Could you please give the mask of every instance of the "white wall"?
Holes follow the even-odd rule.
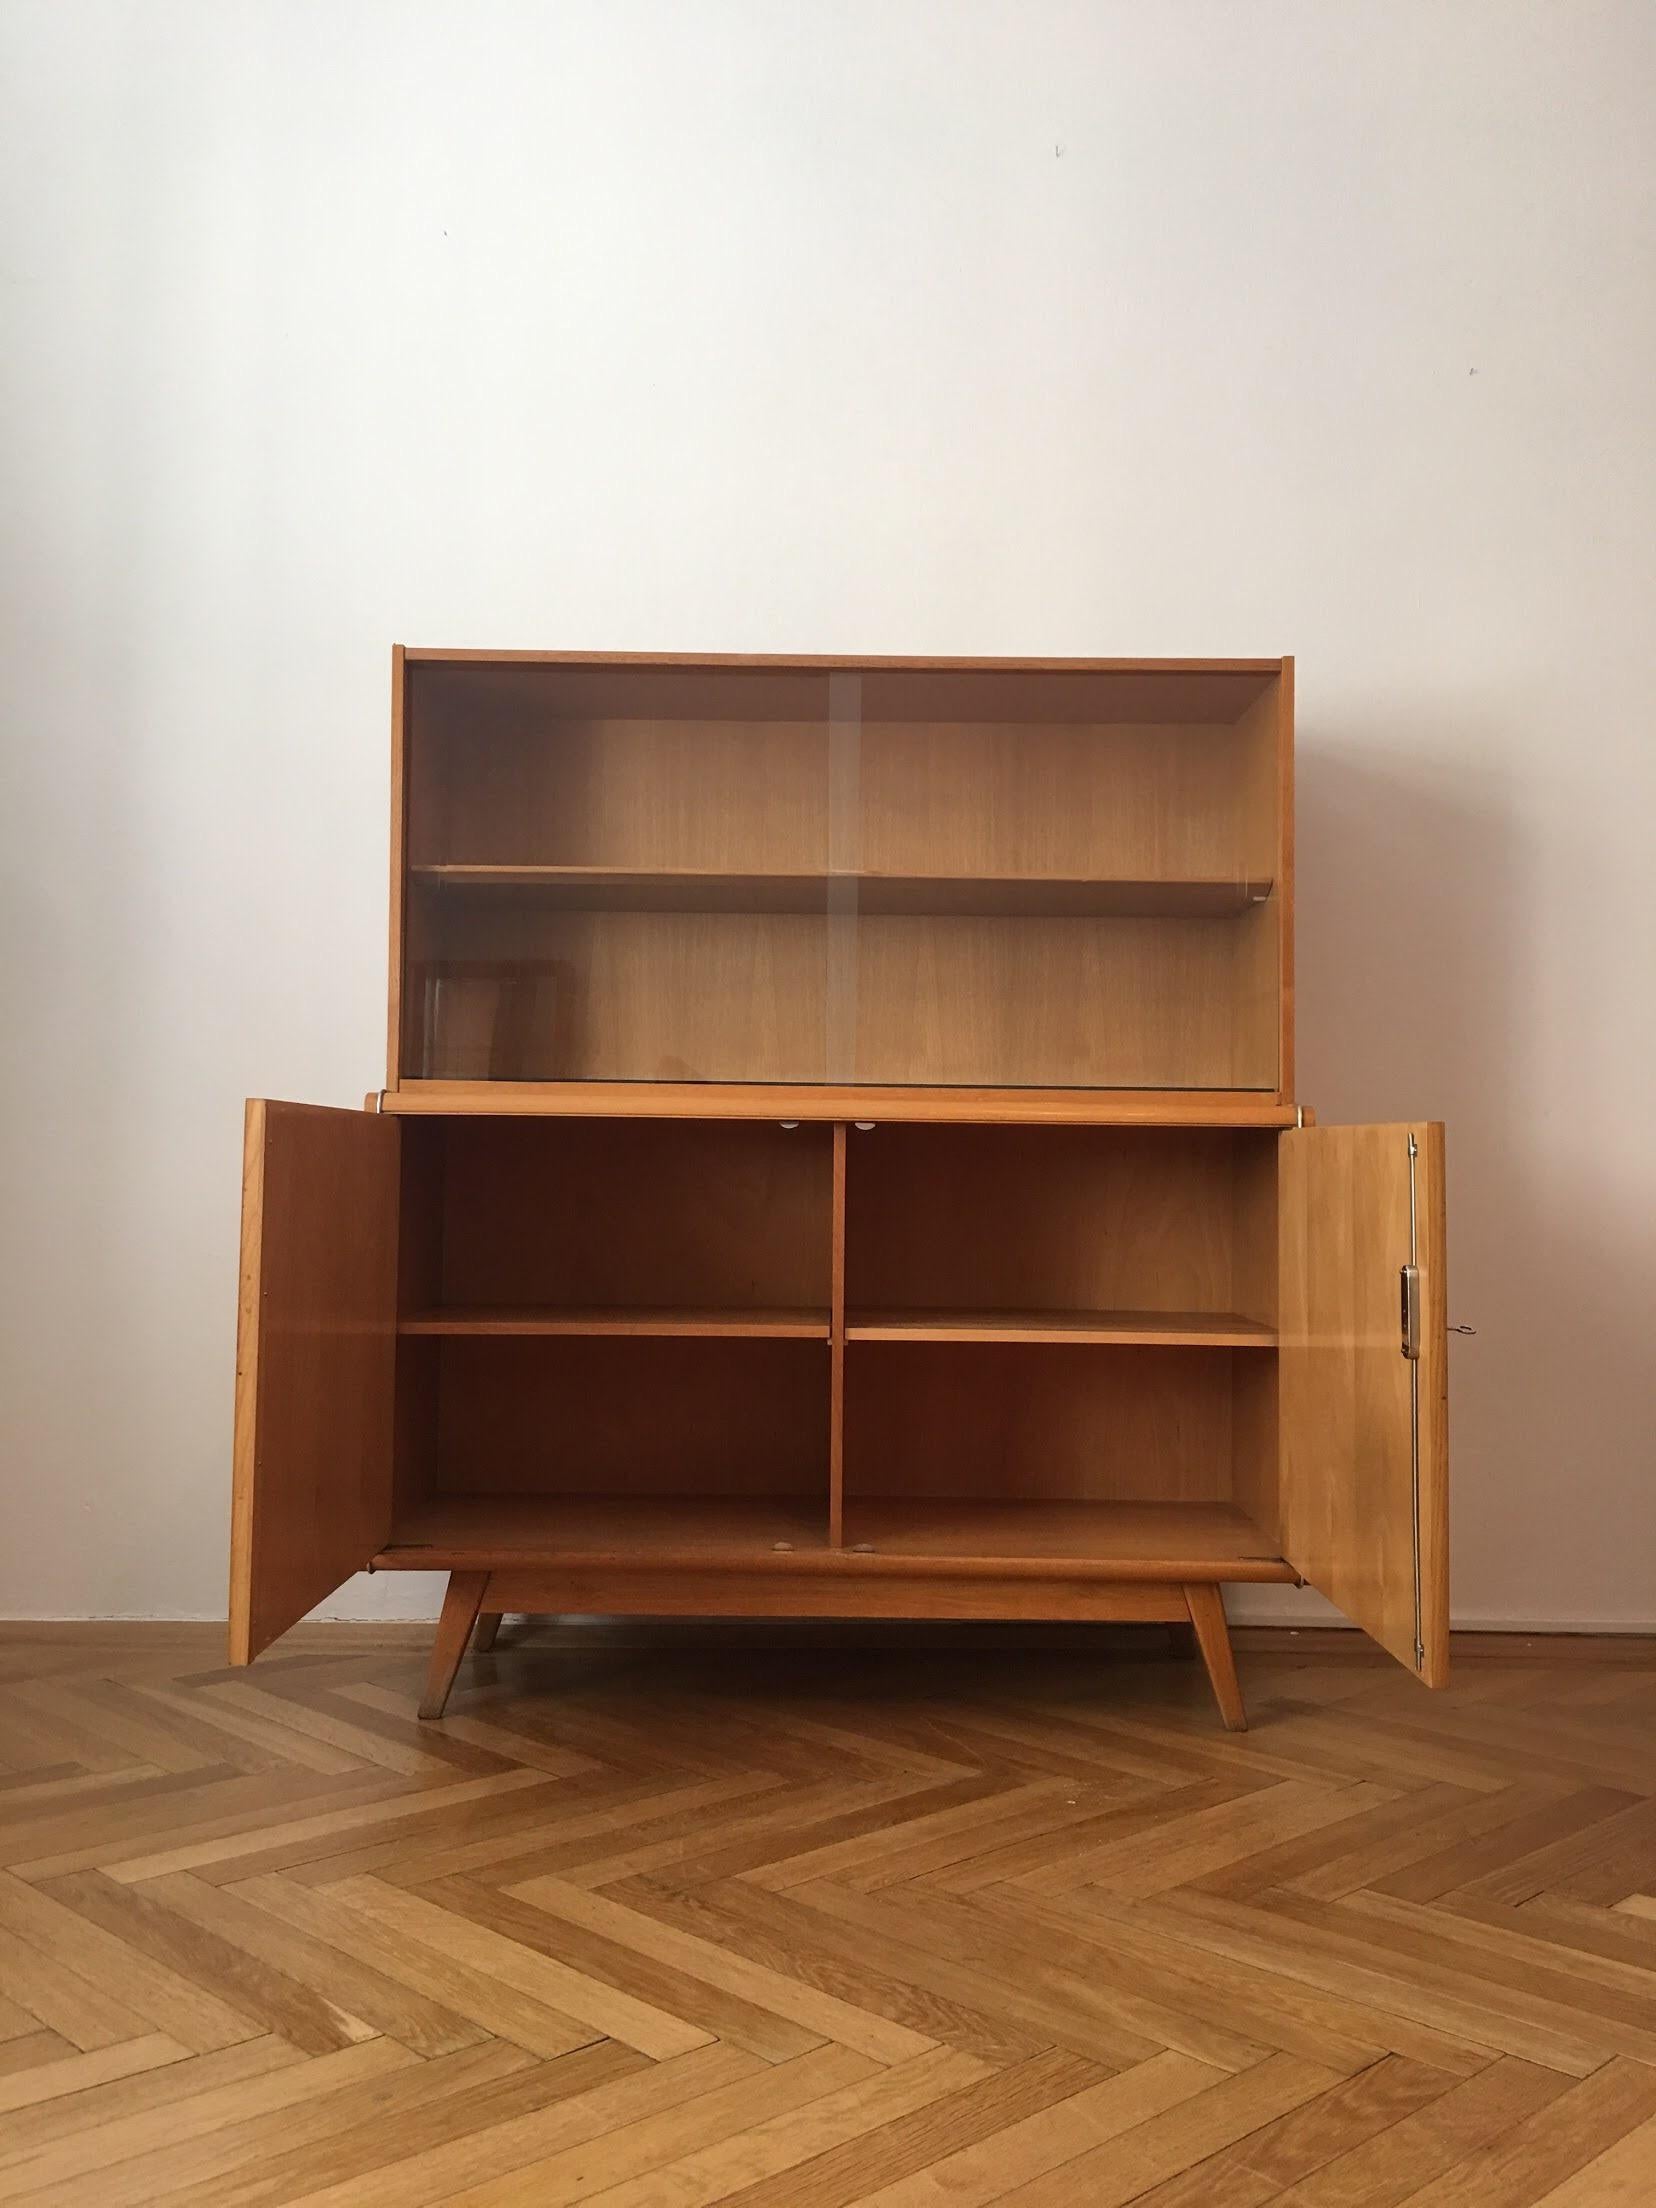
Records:
[[[1656,1623],[1656,965],[1652,414],[1656,13],[1645,0],[1004,0],[5,0],[3,174],[5,884],[4,1613],[222,1613],[241,1098],[249,1092],[352,1103],[381,1076],[389,644],[1300,656],[1302,1092],[1327,1118],[1441,1114],[1451,1123],[1453,1310],[1480,1330],[1454,1349],[1456,1614],[1464,1621]],[[358,1582],[340,1600],[353,1613],[429,1607],[430,1585]]]

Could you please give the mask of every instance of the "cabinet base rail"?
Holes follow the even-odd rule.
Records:
[[[1203,1660],[1224,1725],[1234,1732],[1248,1729],[1221,1592],[1217,1582],[1102,1581],[1095,1579],[979,1578],[955,1581],[929,1574],[894,1575],[859,1583],[854,1610],[830,1581],[812,1578],[784,1581],[709,1569],[666,1575],[630,1569],[556,1569],[507,1565],[497,1569],[452,1571],[435,1635],[419,1717],[441,1718],[469,1643],[481,1654],[493,1648],[502,1614],[860,1618],[915,1621],[1161,1622],[1190,1637]]]

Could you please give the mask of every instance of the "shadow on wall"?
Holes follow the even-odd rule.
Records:
[[[1550,1122],[1540,1030],[1586,1017],[1582,1005],[1558,1001],[1565,950],[1549,937],[1548,896],[1578,898],[1581,884],[1551,885],[1527,840],[1516,791],[1486,728],[1411,729],[1418,747],[1405,755],[1352,729],[1302,728],[1298,755],[1298,1093],[1326,1122],[1440,1118],[1448,1122],[1449,1319],[1477,1327],[1477,1339],[1451,1339],[1452,1607],[1457,1624],[1633,1625],[1651,1618],[1645,1559],[1656,1553],[1640,1375],[1649,1355],[1642,1335],[1652,1289],[1649,1220],[1631,1217],[1611,1166],[1595,1157],[1585,1096],[1568,1099],[1569,1125]],[[1315,1623],[1329,1613],[1308,1598],[1261,1589],[1235,1605],[1237,1615]]]

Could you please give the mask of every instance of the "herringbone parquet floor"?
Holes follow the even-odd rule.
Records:
[[[1444,1696],[1314,1637],[1242,1648],[1253,1732],[1220,1731],[1199,1668],[1167,1658],[1159,1639],[1023,1630],[562,1629],[467,1662],[444,1724],[413,1720],[428,1635],[310,1628],[247,1674],[227,1672],[206,1628],[9,1628],[0,1656],[0,2203],[529,2208],[581,2201],[609,2208],[971,2208],[994,2201],[1030,2208],[1383,2208],[1629,2208],[1656,2201],[1656,1646],[1473,1652]]]

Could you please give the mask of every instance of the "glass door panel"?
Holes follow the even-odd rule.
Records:
[[[435,663],[412,669],[408,721],[403,1077],[438,1081],[821,1082],[826,1076],[829,794],[828,677],[808,672],[701,667]]]
[[[859,686],[856,714],[834,719],[831,777],[847,797],[836,815],[834,863],[853,883],[857,942],[853,977],[834,976],[842,998],[855,994],[854,1047],[846,1080],[871,1085],[1271,1090],[1277,1085],[1280,932],[1277,896],[1279,794],[1278,687],[1270,677],[1197,679],[1033,669],[869,669]]]
[[[406,697],[401,1078],[449,1083],[546,1081],[1274,1091],[1279,1082],[1285,888],[1283,685],[1272,671],[875,664],[834,670],[773,665],[412,660]]]

